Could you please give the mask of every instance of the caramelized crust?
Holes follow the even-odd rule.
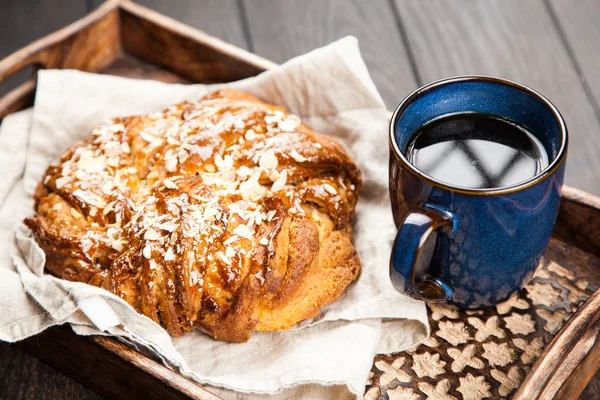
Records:
[[[25,221],[46,254],[46,268],[57,277],[99,286],[123,298],[137,310],[163,326],[174,336],[181,336],[197,327],[220,341],[247,342],[252,331],[284,330],[303,320],[317,315],[323,305],[333,302],[358,275],[362,265],[352,244],[351,222],[361,185],[360,171],[339,143],[314,132],[281,108],[263,103],[247,93],[221,89],[193,103],[185,102],[148,115],[113,119],[94,128],[90,138],[71,147],[56,165],[49,166],[35,194],[35,216]]]

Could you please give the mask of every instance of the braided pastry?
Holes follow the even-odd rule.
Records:
[[[362,265],[352,244],[351,222],[361,185],[360,171],[338,142],[317,134],[281,108],[264,103],[246,93],[221,89],[193,103],[185,102],[145,116],[118,118],[95,127],[90,138],[71,147],[45,174],[35,194],[35,216],[25,221],[46,255],[46,268],[58,277],[102,287],[123,298],[139,312],[161,324],[172,336],[180,336],[196,327],[220,341],[247,342],[252,331],[284,330],[303,320],[317,315],[323,305],[333,302],[358,275]]]

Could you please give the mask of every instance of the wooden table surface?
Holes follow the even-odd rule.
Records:
[[[566,183],[600,196],[600,0],[279,0],[140,0],[142,4],[276,62],[281,62],[347,35],[354,35],[359,39],[362,52],[373,78],[390,110],[412,90],[425,83],[444,77],[467,74],[487,74],[513,79],[540,91],[558,106],[567,121],[571,137]],[[100,0],[2,0],[0,15],[0,59],[31,42],[80,18],[99,4]],[[98,395],[13,346],[0,342],[0,399],[97,399]],[[600,375],[597,375],[583,394],[582,399],[600,399]]]

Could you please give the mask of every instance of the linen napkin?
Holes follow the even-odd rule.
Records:
[[[387,127],[389,114],[368,73],[355,38],[348,37],[311,52],[255,77],[224,85],[180,85],[64,70],[40,71],[34,109],[14,114],[6,118],[0,128],[0,165],[2,172],[0,215],[0,340],[13,342],[35,334],[52,325],[69,323],[76,333],[84,335],[100,334],[118,336],[136,346],[141,346],[190,379],[209,386],[225,398],[253,399],[258,398],[360,398],[375,355],[405,350],[423,341],[430,334],[424,304],[395,291],[389,281],[388,268],[392,242],[396,232],[389,204],[387,181]],[[254,333],[249,343],[237,344],[218,342],[197,330],[180,338],[172,338],[157,324],[136,312],[124,301],[104,290],[81,283],[65,281],[44,273],[44,255],[21,220],[32,213],[32,194],[48,164],[58,159],[69,145],[87,136],[95,123],[113,117],[153,112],[183,100],[195,100],[207,92],[224,86],[247,91],[268,102],[284,106],[318,132],[335,137],[345,145],[362,170],[365,184],[357,209],[354,227],[354,241],[363,265],[361,275],[336,302],[323,308],[319,316],[288,331],[272,333]]]

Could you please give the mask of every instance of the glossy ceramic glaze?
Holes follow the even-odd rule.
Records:
[[[447,79],[424,86],[407,97],[398,107],[392,118],[390,126],[390,194],[395,221],[399,232],[393,248],[390,270],[392,280],[397,288],[425,301],[451,301],[462,307],[472,308],[490,305],[502,301],[530,280],[549,241],[557,217],[564,174],[567,145],[567,133],[565,123],[556,108],[546,99],[532,90],[516,83],[491,77],[468,76]],[[413,133],[426,123],[440,116],[466,112],[485,113],[507,118],[525,127],[541,141],[549,156],[550,165],[533,178],[511,188],[473,189],[450,186],[424,174],[409,163],[403,153]],[[437,238],[429,271],[415,272],[415,265],[430,235],[436,231]]]

